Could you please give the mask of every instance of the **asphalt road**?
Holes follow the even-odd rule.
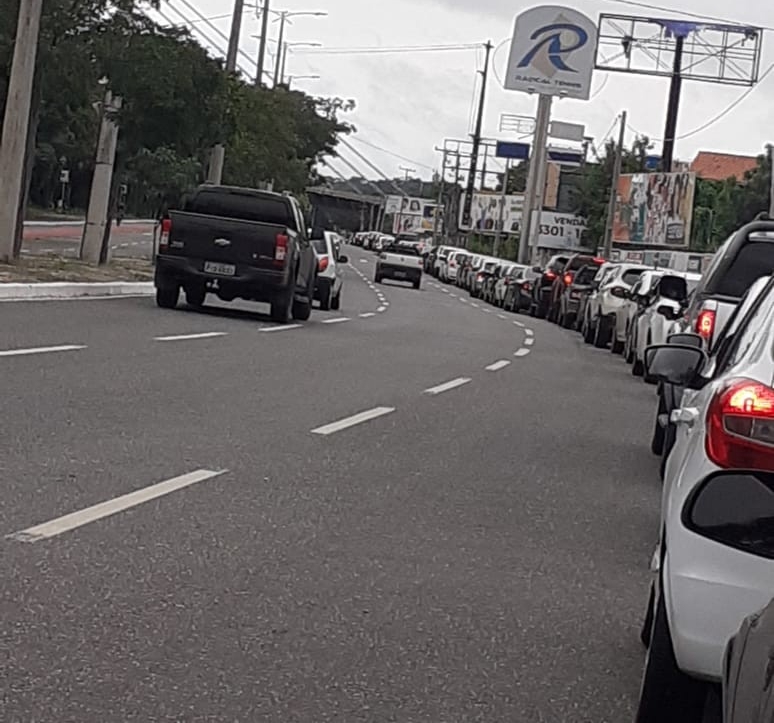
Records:
[[[158,310],[150,298],[1,304],[0,376],[5,382],[0,429],[0,611],[2,644],[0,720],[7,722],[201,721],[311,723],[326,721],[619,723],[631,720],[644,653],[636,637],[646,597],[649,557],[656,537],[659,483],[648,448],[653,389],[634,382],[617,357],[582,346],[579,337],[534,319],[490,311],[426,279],[421,291],[390,284],[372,287],[373,255],[351,247],[341,312],[318,312],[300,327],[276,328],[260,305],[215,305],[204,312]],[[25,353],[42,347],[69,347],[61,351]]]
[[[25,222],[22,253],[26,255],[44,255],[53,254],[74,258],[78,256],[84,226],[79,222]],[[131,221],[112,227],[110,250],[113,257],[144,258],[151,259],[153,251],[153,222],[145,221],[136,222]]]

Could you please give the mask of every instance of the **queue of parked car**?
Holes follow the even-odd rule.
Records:
[[[556,254],[542,267],[528,267],[450,247],[438,247],[425,257],[425,269],[441,280],[467,289],[471,295],[514,312],[524,312],[578,332],[585,343],[621,356],[635,377],[655,387],[651,451],[659,457],[663,489],[658,542],[651,561],[652,579],[640,638],[647,649],[636,723],[700,723],[714,706],[716,718],[726,723],[772,723],[774,719],[774,355],[774,221],[763,218],[741,228],[722,245],[703,274],[685,273],[633,263],[612,263],[588,254]]]

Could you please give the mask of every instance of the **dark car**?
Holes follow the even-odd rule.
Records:
[[[539,278],[535,280],[532,286],[532,300],[530,310],[531,315],[541,318],[545,318],[549,311],[551,296],[551,292],[555,281],[562,273],[569,258],[567,254],[560,254],[550,258]]]
[[[558,304],[557,323],[564,328],[574,328],[577,322],[578,317],[583,297],[591,291],[593,283],[599,269],[598,264],[594,263],[583,266],[576,272],[569,272],[573,277],[569,285],[564,285]]]
[[[480,298],[484,290],[487,280],[492,277],[499,262],[495,260],[484,259],[482,265],[471,274],[469,292],[471,297]]]
[[[729,641],[725,656],[722,686],[723,708],[723,723],[772,723],[774,719],[774,599],[770,604],[760,612],[744,620],[737,634]]]
[[[550,293],[550,297],[547,317],[550,321],[559,322],[560,301],[566,290],[573,282],[576,272],[586,265],[594,265],[598,268],[605,260],[584,254],[575,254],[568,259],[561,272],[553,281]]]
[[[542,269],[538,267],[523,269],[519,277],[514,279],[507,287],[504,302],[503,308],[512,312],[517,313],[523,310],[528,312],[531,307],[533,298],[532,291],[533,285],[542,274]]]
[[[271,319],[281,322],[308,319],[311,313],[317,263],[316,254],[308,238],[303,214],[297,201],[290,195],[237,187],[203,185],[186,197],[181,210],[171,210],[162,225],[154,278],[157,305],[163,308],[175,308],[182,288],[189,305],[200,308],[209,292],[222,300],[231,301],[238,298],[271,304]]]

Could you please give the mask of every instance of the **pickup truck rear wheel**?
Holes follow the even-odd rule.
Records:
[[[173,285],[157,287],[156,292],[156,302],[158,307],[168,309],[174,309],[177,305],[179,297],[180,289],[179,285],[171,284]]]
[[[413,288],[417,290],[419,290],[421,285],[421,281],[422,280],[418,279],[413,282]]]
[[[306,321],[311,317],[312,304],[311,300],[304,300],[294,299],[292,305],[292,316],[294,320],[301,321]]]
[[[293,305],[293,289],[292,287],[271,303],[271,309],[270,313],[272,321],[285,324],[290,321],[291,309]]]
[[[192,287],[185,290],[185,296],[186,302],[189,306],[197,308],[203,306],[206,296],[206,291],[204,287]]]

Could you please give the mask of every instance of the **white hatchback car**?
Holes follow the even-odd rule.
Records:
[[[746,617],[766,606],[774,594],[774,334],[774,276],[742,317],[736,331],[725,337],[711,359],[697,346],[666,345],[649,347],[645,355],[646,371],[660,381],[685,387],[680,407],[670,415],[677,434],[665,468],[659,545],[652,561],[656,575],[644,631],[649,644],[636,723],[700,723],[710,682],[721,682],[726,645]]]
[[[348,258],[341,254],[342,239],[338,234],[328,231],[323,231],[323,238],[313,239],[312,243],[317,257],[317,273],[314,296],[315,300],[319,300],[321,310],[340,309],[343,280],[343,268],[348,262]]]

